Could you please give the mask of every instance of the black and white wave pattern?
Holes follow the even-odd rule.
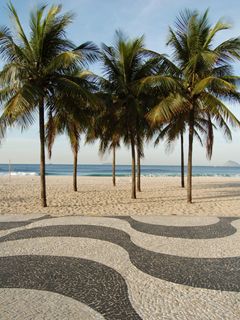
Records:
[[[56,310],[56,299],[61,299],[62,319],[217,319],[238,319],[240,307],[240,218],[215,218],[216,222],[205,217],[199,226],[197,220],[194,226],[194,217],[188,226],[189,220],[182,217],[179,225],[168,220],[167,225],[164,217],[151,219],[151,223],[132,217],[99,218],[95,217],[64,217],[54,218],[45,216],[19,221],[8,220],[0,221],[0,305],[4,306],[0,311],[0,318],[17,318],[54,319],[60,310]],[[39,308],[23,308],[27,296],[32,305],[39,305]],[[50,310],[47,316],[40,312],[43,304]],[[21,291],[21,297],[17,294]]]

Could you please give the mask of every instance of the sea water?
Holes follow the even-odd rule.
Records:
[[[238,176],[240,177],[240,167],[207,166],[193,166],[193,176],[227,176],[231,177]],[[141,165],[141,172],[142,176],[180,176],[181,172],[181,166],[154,165]],[[78,167],[78,176],[101,176],[106,177],[112,175],[112,166],[107,164],[101,165],[102,164],[95,165],[80,164]],[[11,164],[10,169],[11,175],[22,176],[39,176],[39,164]],[[73,171],[73,166],[69,164],[46,164],[46,175],[53,176],[68,176],[72,175]],[[116,165],[116,176],[131,176],[131,165]],[[9,164],[0,164],[0,176],[7,175],[9,174]],[[186,166],[185,171],[186,173]]]

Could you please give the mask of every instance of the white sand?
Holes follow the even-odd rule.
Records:
[[[0,177],[0,213],[27,214],[37,214],[68,215],[94,215],[98,216],[107,215],[179,215],[240,216],[240,178],[218,177],[194,177],[193,182],[193,204],[186,203],[186,189],[180,188],[180,178],[176,177],[142,177],[142,192],[137,194],[138,200],[131,200],[131,186],[130,177],[117,178],[117,186],[113,188],[111,178],[105,177],[78,177],[79,192],[72,192],[72,177],[47,177],[48,208],[41,208],[39,197],[40,195],[40,177],[27,177]]]

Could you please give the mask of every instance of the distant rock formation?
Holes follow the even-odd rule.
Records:
[[[227,161],[224,165],[224,166],[229,167],[240,167],[240,164],[234,161],[228,160],[230,161]]]

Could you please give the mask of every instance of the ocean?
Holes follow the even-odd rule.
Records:
[[[193,176],[213,176],[240,177],[240,167],[207,166],[193,166]],[[141,170],[142,176],[180,176],[181,172],[180,166],[154,165],[142,165]],[[78,176],[111,176],[112,172],[112,168],[110,164],[95,165],[80,164],[78,167]],[[39,164],[11,164],[11,175],[22,176],[39,176]],[[51,164],[46,164],[46,174],[50,176],[68,176],[72,175],[73,169],[73,165]],[[121,176],[131,176],[131,165],[116,165],[116,175],[120,177]],[[9,164],[0,164],[0,176],[9,175]],[[185,169],[186,172],[186,166]]]

